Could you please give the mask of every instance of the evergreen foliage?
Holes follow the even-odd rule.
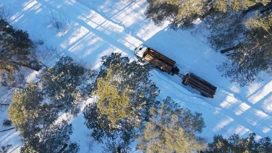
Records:
[[[0,18],[0,73],[2,81],[4,80],[4,83],[9,83],[15,81],[14,77],[16,76],[12,75],[22,67],[32,69],[38,71],[41,67],[41,66],[35,57],[34,47],[33,43],[29,38],[28,33],[25,32],[21,30],[17,30],[15,29],[4,20]]]
[[[50,67],[44,70],[42,74],[41,80],[43,88],[43,90],[50,98],[58,109],[67,111],[74,107],[79,99],[83,97],[85,93],[83,92],[82,88],[78,87],[85,81],[86,81],[92,72],[87,69],[82,65],[78,63],[74,62],[74,60],[70,57],[64,56],[66,57],[61,57],[57,63],[52,67]]]
[[[29,139],[24,139],[24,144],[22,148],[21,149],[21,153],[38,153],[59,152],[64,145],[68,143],[70,138],[69,136],[72,132],[72,125],[64,121],[61,122],[56,125],[50,125],[42,130],[38,133],[33,136],[33,138]],[[76,143],[72,143],[67,146],[69,147],[62,152],[64,153],[76,153],[79,151],[79,147]]]
[[[255,140],[255,133],[251,133],[248,137],[244,138],[239,137],[239,135],[235,134],[234,134],[228,138],[227,139],[222,137],[221,135],[216,135],[214,136],[214,140],[213,142],[208,144],[208,148],[204,150],[203,149],[203,153],[233,153],[231,152],[240,153],[267,153],[272,152],[272,147],[271,140],[269,137],[265,137],[261,139],[258,141]]]
[[[75,62],[70,57],[63,57],[57,62],[55,66],[45,69],[41,76],[41,81],[29,84],[25,89],[16,91],[13,97],[13,102],[8,109],[9,117],[17,130],[19,131],[23,141],[23,146],[20,152],[29,153],[37,152],[41,153],[54,152],[73,153],[78,152],[79,148],[77,144],[69,141],[70,137],[69,136],[72,132],[72,126],[65,121],[56,121],[59,115],[63,110],[68,111],[75,110],[77,107],[75,101],[84,97],[86,93],[82,92],[80,85],[86,80],[91,72],[81,65]]]
[[[50,112],[46,112],[46,110],[40,111],[41,104],[43,99],[43,95],[41,91],[39,89],[36,84],[31,84],[21,92],[18,91],[14,93],[13,100],[12,99],[13,103],[10,106],[8,111],[9,117],[13,123],[16,129],[20,131],[22,136],[23,137],[27,137],[29,134],[34,133],[40,131],[40,126],[36,126],[40,124],[40,120],[44,117],[45,113],[52,113]]]
[[[217,68],[222,71],[224,76],[231,78],[231,81],[239,83],[242,86],[247,85],[252,82],[257,78],[260,71],[265,71],[271,68],[272,46],[271,42],[272,42],[271,30],[272,24],[272,13],[263,14],[260,18],[258,15],[253,18],[246,20],[245,25],[247,28],[246,32],[244,29],[244,36],[240,42],[238,37],[235,42],[239,42],[233,50],[229,55],[231,63],[227,62],[224,63]],[[231,40],[227,37],[223,37],[222,40]],[[214,39],[218,37],[213,37]],[[220,44],[216,46],[221,46]]]
[[[118,91],[118,88],[111,84],[111,78],[113,78],[112,73],[112,67],[110,67],[105,78],[98,78],[97,83],[97,96],[99,96],[99,99],[97,103],[97,107],[101,115],[106,115],[111,126],[115,128],[116,128],[117,124],[116,126],[117,121],[121,120],[124,118],[134,119],[133,118],[130,114],[131,111],[129,107],[129,97],[127,96],[128,92],[128,89],[124,89],[124,91]]]
[[[263,6],[269,3],[269,0],[257,1],[259,0],[242,0],[244,1],[238,0],[227,1],[225,0],[148,0],[149,4],[146,11],[146,16],[156,23],[159,24],[165,21],[169,21],[173,28],[188,27],[192,26],[192,22],[198,18],[203,19],[212,14],[219,12],[227,12],[227,10],[238,11],[245,10],[248,8],[257,4],[261,4]]]
[[[11,120],[6,119],[4,120],[3,121],[2,126],[4,127],[8,127],[12,125],[12,124]]]
[[[72,132],[71,125],[69,125],[65,122],[59,123],[57,126],[52,123],[57,119],[58,113],[53,109],[52,105],[43,102],[43,94],[39,88],[36,84],[31,84],[26,88],[21,91],[22,92],[17,91],[13,97],[13,103],[10,105],[8,113],[9,113],[9,117],[12,121],[16,129],[19,130],[21,136],[24,144],[22,148],[21,147],[21,152],[28,153],[36,152],[40,153],[45,152],[43,153],[50,152],[56,152],[56,149],[59,149],[63,144],[68,142],[69,138],[69,134]]]
[[[37,152],[41,153],[52,152],[56,152],[56,149],[60,148],[62,144],[67,143],[69,139],[69,135],[72,131],[71,126],[64,122],[58,124],[57,126],[52,123],[57,119],[58,114],[57,113],[50,104],[43,103],[43,94],[39,88],[36,84],[31,84],[20,92],[18,91],[14,94],[13,101],[9,108],[9,117],[12,121],[16,129],[19,130],[21,136],[24,143],[23,147],[21,148],[21,152],[28,153]]]
[[[196,113],[194,114],[188,109],[179,108],[178,104],[173,102],[169,97],[160,104],[155,99],[158,94],[158,89],[148,78],[148,72],[151,67],[148,65],[141,65],[134,62],[129,62],[128,57],[121,57],[119,53],[114,53],[109,56],[103,58],[103,65],[92,91],[94,96],[98,96],[98,101],[87,106],[84,110],[85,123],[89,129],[92,129],[92,137],[99,142],[106,144],[104,151],[109,152],[130,152],[130,145],[137,137],[139,140],[138,149],[139,149],[145,152],[173,152],[198,151],[204,149],[206,145],[204,139],[196,136],[196,134],[201,133],[202,128],[206,126],[200,113]]]
[[[150,110],[152,117],[146,124],[139,138],[139,143],[137,147],[138,149],[143,151],[147,153],[159,152],[189,152],[187,153],[203,150],[206,146],[204,139],[196,136],[197,133],[200,133],[205,126],[202,116],[198,113],[193,114],[189,109],[179,108],[178,104],[172,101],[170,97],[168,97],[162,102],[158,108],[152,107]]]
[[[103,138],[109,141],[109,144],[118,139],[120,144],[122,144],[122,149],[126,148],[132,140],[135,134],[135,128],[140,126],[142,122],[149,119],[149,108],[157,104],[155,99],[159,92],[157,87],[148,78],[149,66],[145,65],[141,65],[136,62],[129,62],[128,57],[121,57],[122,54],[114,53],[107,57],[103,57],[103,67],[99,74],[93,90],[93,94],[99,97],[97,103],[91,104],[86,107],[84,111],[84,116],[86,119],[86,124],[88,128],[92,129],[92,135],[96,141],[103,142]]]
[[[194,20],[199,17],[206,12],[208,8],[207,5],[207,1],[199,0],[192,1],[190,0],[183,1],[177,0],[148,0],[149,4],[147,8],[146,13],[147,18],[149,18],[157,24],[159,24],[163,22],[164,21],[169,21],[172,25],[172,27],[177,28],[182,26],[189,27],[192,25],[193,20]]]
[[[227,12],[219,12],[215,14],[211,14],[210,16],[205,19],[206,26],[210,32],[210,35],[208,36],[208,40],[212,47],[216,49],[217,50],[225,49],[231,47],[236,46],[245,40],[244,36],[243,35],[246,31],[246,27],[243,23],[243,14],[240,12],[231,12],[230,10]]]
[[[118,141],[108,141],[105,143],[105,147],[104,148],[103,153],[110,153],[108,152],[113,153],[130,153],[131,151],[131,150],[128,146],[121,143],[117,140]]]

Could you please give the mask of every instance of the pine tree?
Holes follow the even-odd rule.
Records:
[[[105,78],[98,78],[97,83],[97,96],[99,96],[99,99],[97,103],[97,107],[101,115],[105,115],[107,116],[111,126],[116,128],[117,125],[116,125],[118,121],[124,119],[122,118],[127,118],[134,119],[130,114],[131,110],[132,111],[129,107],[129,97],[127,96],[128,92],[128,89],[124,89],[124,91],[119,91],[117,87],[115,87],[111,81],[112,77],[113,79],[112,72],[112,68],[110,67]]]
[[[67,96],[74,96],[73,94],[76,90],[80,91],[80,88],[78,88],[88,75],[85,75],[86,70],[82,65],[73,62],[71,58],[66,57],[59,61],[56,66],[46,69],[42,74],[42,81],[35,84],[33,83],[29,84],[25,89],[18,90],[13,97],[13,102],[9,108],[9,117],[17,130],[19,131],[23,142],[23,146],[20,152],[29,153],[37,152],[42,153],[52,152],[73,153],[78,152],[79,148],[77,144],[69,141],[70,137],[69,136],[72,132],[72,126],[65,121],[55,123],[59,113],[64,110],[72,110],[77,106],[72,104],[65,98],[60,99],[58,94],[71,94]],[[76,96],[72,98],[76,98]]]
[[[259,72],[264,71],[271,69],[271,61],[272,63],[271,56],[272,38],[271,34],[272,30],[271,31],[272,23],[272,13],[268,13],[261,16],[256,16],[255,18],[251,18],[246,21],[245,24],[247,26],[248,30],[244,32],[245,36],[241,42],[232,52],[229,56],[231,63],[227,62],[224,63],[217,68],[222,71],[224,76],[231,78],[231,81],[239,83],[242,86],[247,85],[257,79]]]
[[[39,110],[39,106],[40,106],[43,99],[42,92],[38,90],[40,89],[34,84],[30,84],[27,88],[20,92],[19,91],[15,92],[12,100],[13,102],[9,107],[8,113],[10,118],[16,129],[20,131],[23,137],[25,137],[30,134],[36,131],[38,131],[41,129],[37,126],[41,118],[40,118],[44,112],[40,112]]]
[[[83,97],[84,97],[84,93],[82,89],[77,86],[79,86],[91,76],[90,76],[92,72],[87,69],[82,65],[78,63],[74,62],[74,60],[70,57],[61,57],[57,63],[55,65],[44,70],[41,76],[41,83],[43,87],[43,91],[49,96],[56,108],[57,106],[60,112],[60,110],[70,111],[75,105],[76,105],[78,100]],[[77,112],[77,110],[72,110],[73,111]]]
[[[262,8],[270,2],[269,0],[258,1],[246,0],[240,1],[242,0],[234,0],[230,1],[222,0],[148,0],[149,4],[146,11],[146,16],[156,23],[156,24],[160,24],[164,21],[169,21],[173,28],[186,27],[192,27],[192,22],[198,18],[203,19],[212,14],[220,12],[227,12],[228,10],[237,11],[241,11],[246,10],[250,7],[259,4],[263,7],[258,8],[258,9]]]
[[[228,139],[224,138],[220,135],[215,135],[214,138],[213,142],[208,144],[208,148],[204,150],[201,151],[204,153],[229,153],[233,152],[238,153],[267,153],[272,151],[272,147],[271,140],[269,137],[265,137],[256,142],[255,137],[256,137],[255,133],[250,133],[247,137],[243,138],[239,137],[239,135],[235,134],[231,135]]]
[[[31,153],[35,152],[39,153],[56,152],[61,149],[64,144],[69,144],[68,150],[72,152],[77,152],[78,148],[77,144],[73,143],[69,143],[69,136],[72,132],[72,127],[64,121],[54,125],[54,121],[58,118],[58,111],[56,111],[52,105],[43,102],[43,94],[36,84],[30,84],[27,88],[22,90],[21,92],[17,91],[14,95],[13,99],[13,103],[10,105],[8,113],[10,118],[16,129],[20,132],[20,136],[22,137],[23,145],[21,149],[21,153]]]
[[[62,150],[63,146],[66,146],[62,152],[65,153],[77,153],[79,150],[79,146],[75,143],[69,143],[70,138],[69,136],[72,132],[72,125],[67,123],[66,121],[62,121],[56,125],[50,125],[42,130],[38,133],[35,134],[31,139],[27,138],[24,139],[24,144],[21,149],[21,153],[41,153],[56,152],[56,153]]]
[[[0,72],[2,79],[7,80],[7,78],[11,79],[13,81],[15,80],[13,74],[21,68],[28,68],[36,71],[40,70],[41,66],[39,62],[35,57],[35,51],[33,43],[29,38],[29,34],[21,30],[17,30],[15,29],[4,20],[0,18]]]
[[[201,132],[203,127],[205,126],[203,119],[199,113],[192,114],[190,110],[182,108],[179,108],[177,103],[173,102],[170,97],[167,97],[158,108],[154,107],[150,109],[152,116],[152,118],[148,121],[143,129],[142,133],[139,137],[139,143],[137,147],[138,149],[148,153],[157,152],[187,152],[187,153],[199,151],[205,148],[206,146],[204,139],[196,136],[196,134]]]
[[[141,65],[136,62],[129,62],[128,57],[121,57],[122,54],[114,53],[109,56],[103,58],[103,65],[92,91],[93,96],[97,96],[98,100],[97,103],[89,104],[84,110],[84,116],[86,120],[86,124],[89,129],[92,129],[92,135],[94,139],[100,142],[107,140],[109,144],[118,140],[119,144],[122,144],[122,150],[128,147],[135,135],[135,130],[141,126],[142,122],[150,118],[149,112],[149,108],[157,104],[155,99],[158,94],[158,89],[148,78],[149,66],[145,65]]]
[[[160,24],[164,21],[170,21],[172,25],[172,27],[177,28],[182,26],[189,27],[192,25],[193,20],[194,20],[209,12],[211,7],[209,6],[207,1],[199,0],[192,1],[190,0],[181,1],[179,0],[148,0],[149,5],[148,6],[146,12],[146,17],[152,19],[156,24]]]

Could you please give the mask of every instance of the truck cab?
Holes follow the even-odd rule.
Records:
[[[142,44],[140,46],[135,48],[135,55],[140,58],[142,59],[144,56],[145,51],[149,48],[147,47]]]

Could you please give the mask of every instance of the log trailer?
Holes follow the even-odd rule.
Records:
[[[152,64],[153,65],[157,68],[172,75],[176,74],[177,75],[182,79],[182,84],[187,85],[191,87],[200,92],[201,95],[206,97],[213,98],[215,94],[217,88],[208,82],[193,74],[194,73],[189,73],[185,75],[179,73],[179,70],[177,66],[175,66],[176,62],[155,50],[151,48],[147,47],[143,45],[138,46],[140,47],[135,48],[135,55],[141,59]]]

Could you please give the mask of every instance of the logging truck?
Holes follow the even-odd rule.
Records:
[[[200,92],[201,95],[206,97],[213,98],[215,94],[217,88],[208,82],[204,80],[192,73],[189,73],[185,75],[180,73],[179,74],[179,69],[176,65],[175,67],[176,62],[155,50],[151,48],[147,47],[143,45],[138,46],[140,47],[135,48],[135,55],[141,59],[152,64],[153,65],[157,68],[172,75],[176,74],[177,75],[182,79],[182,84],[187,85]]]

